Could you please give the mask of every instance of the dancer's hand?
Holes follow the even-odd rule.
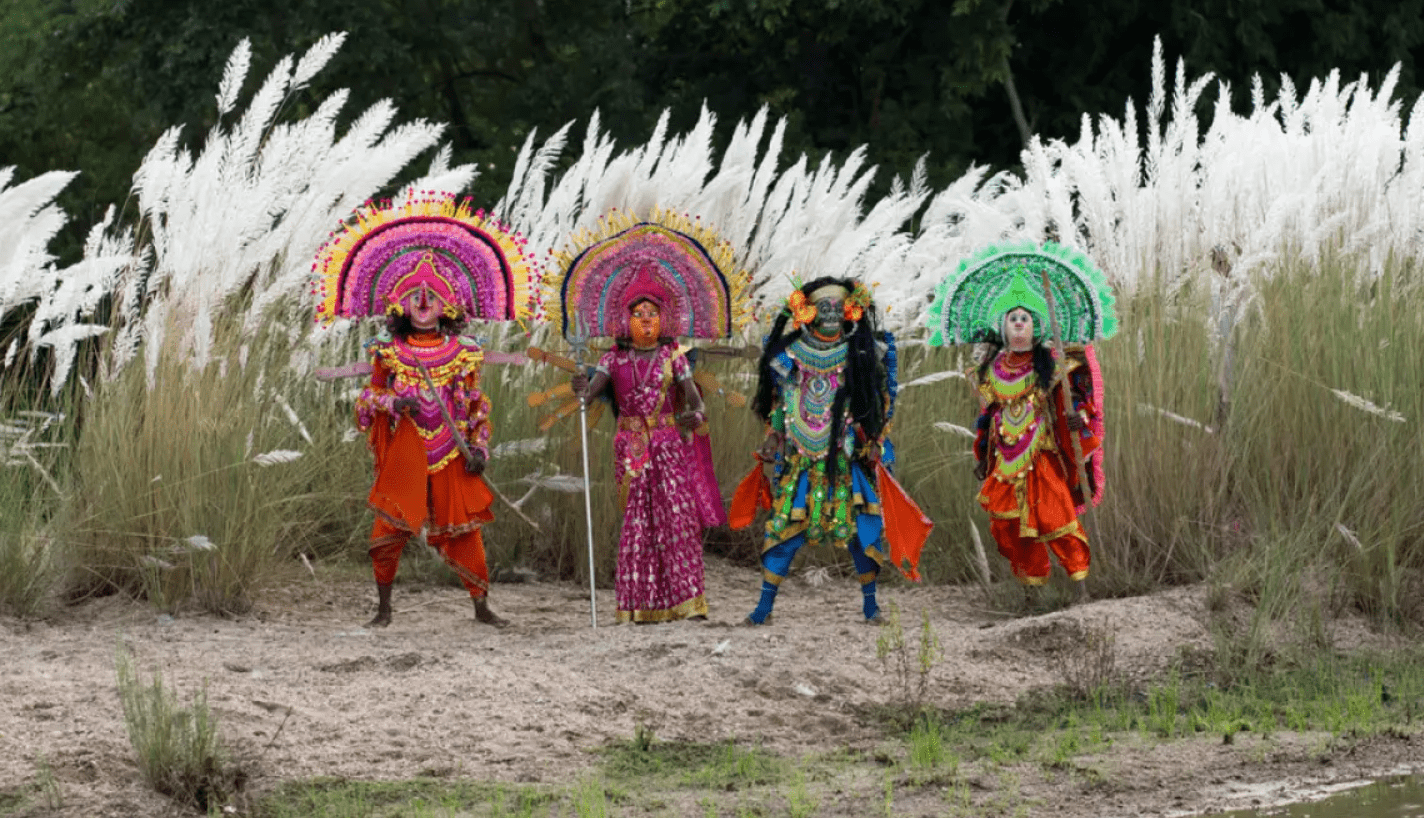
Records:
[[[580,372],[572,376],[571,385],[575,397],[587,398],[586,392],[589,385],[589,379],[587,375],[582,372]]]
[[[977,460],[974,471],[974,475],[978,480],[983,481],[987,476],[987,460]]]
[[[755,453],[756,457],[763,462],[774,462],[781,445],[781,438],[775,432],[771,432],[765,438]]]
[[[704,422],[704,418],[701,412],[695,411],[685,411],[677,416],[676,421],[680,430],[685,433],[692,433]]]
[[[400,397],[392,400],[392,411],[397,415],[409,412],[415,412],[419,407],[419,402],[416,398],[410,397]]]
[[[864,447],[864,455],[867,462],[873,466],[877,464],[881,461],[883,450],[883,443],[877,440],[870,443]]]
[[[479,476],[485,471],[487,461],[484,453],[479,450],[472,450],[469,457],[465,462],[465,468],[468,473],[472,475]]]

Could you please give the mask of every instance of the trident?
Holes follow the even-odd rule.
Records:
[[[591,627],[597,629],[596,605],[593,529],[590,488],[590,474],[588,457],[587,408],[584,390],[578,394],[579,408],[579,422],[581,445],[589,568]],[[579,373],[584,373],[584,361],[589,338],[588,328],[581,316],[576,316],[572,333],[566,334],[566,338],[574,352],[576,366]]]

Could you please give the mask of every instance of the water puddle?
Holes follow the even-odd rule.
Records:
[[[1371,781],[1353,782],[1319,788],[1311,792],[1309,801],[1213,814],[1202,818],[1319,818],[1424,818],[1424,776],[1400,776]]]

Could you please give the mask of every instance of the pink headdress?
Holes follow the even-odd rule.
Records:
[[[733,249],[710,230],[689,219],[658,211],[647,221],[615,211],[601,218],[600,231],[580,235],[573,240],[575,250],[558,254],[559,269],[544,280],[563,312],[550,308],[550,319],[559,321],[566,337],[574,316],[586,322],[590,336],[616,337],[627,333],[629,308],[638,300],[650,299],[660,307],[664,335],[710,339],[726,337],[750,318],[744,291],[749,278],[745,271],[732,272]]]
[[[655,272],[646,266],[638,270],[627,284],[615,298],[622,306],[625,333],[627,329],[627,316],[635,305],[642,301],[648,301],[656,305],[662,314],[681,312],[676,299],[668,289],[659,279]],[[672,328],[664,318],[665,326]]]
[[[459,305],[454,286],[438,270],[433,253],[427,252],[416,263],[415,267],[392,284],[386,297],[389,304],[387,312],[403,312],[401,303],[407,295],[425,286],[449,307],[459,310]]]
[[[525,238],[483,210],[471,212],[467,199],[458,203],[452,194],[426,192],[397,207],[369,204],[355,211],[353,223],[343,225],[319,251],[313,266],[315,279],[312,292],[317,298],[316,321],[328,323],[338,317],[361,317],[386,314],[406,293],[425,285],[454,310],[480,320],[522,320],[531,314],[536,263],[528,255]]]

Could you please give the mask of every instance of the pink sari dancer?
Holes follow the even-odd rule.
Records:
[[[697,448],[684,435],[674,413],[673,389],[694,390],[687,358],[671,343],[659,343],[653,351],[621,347],[602,356],[594,381],[595,388],[606,377],[618,409],[618,425],[614,443],[615,473],[624,507],[615,583],[618,622],[661,622],[707,615],[702,550],[702,530],[726,519],[720,496],[709,463],[701,464]],[[700,423],[700,409],[687,414]]]
[[[558,315],[565,339],[612,338],[618,343],[591,373],[576,371],[570,386],[585,402],[610,387],[619,416],[615,442],[615,470],[625,513],[620,532],[615,580],[618,622],[659,622],[707,616],[701,531],[727,519],[706,439],[702,396],[692,377],[689,348],[676,345],[674,338],[725,339],[751,318],[746,295],[748,273],[735,267],[733,247],[708,227],[685,215],[656,210],[649,221],[615,208],[600,218],[597,233],[581,232],[557,258],[562,271],[545,282],[559,297]]]

